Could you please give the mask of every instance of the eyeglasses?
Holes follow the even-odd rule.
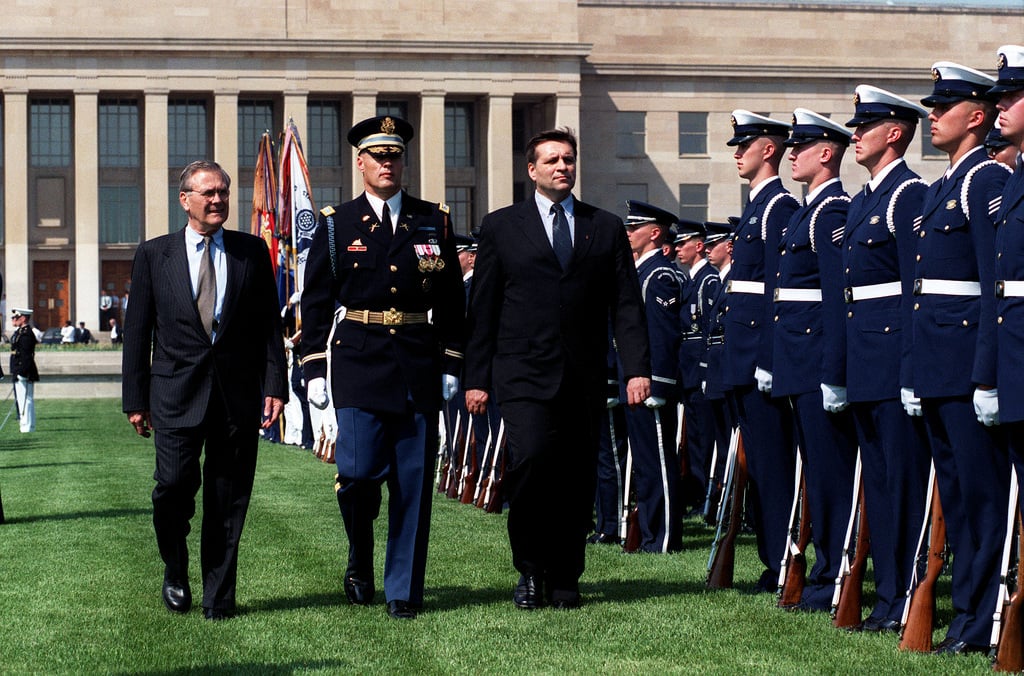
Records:
[[[184,192],[197,194],[207,200],[212,200],[216,195],[222,199],[228,199],[231,190],[224,188],[226,189],[211,189],[203,191],[198,191],[190,189],[185,190]]]

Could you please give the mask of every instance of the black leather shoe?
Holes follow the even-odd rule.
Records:
[[[410,620],[417,618],[417,613],[413,606],[406,601],[402,600],[393,600],[387,602],[387,611],[389,616],[394,619],[403,619]]]
[[[346,596],[351,604],[358,605],[371,605],[375,594],[373,579],[367,580],[357,575],[346,575],[344,582],[344,587]]]
[[[874,631],[881,633],[891,633],[898,634],[900,630],[900,623],[898,620],[890,619],[885,619],[878,622]]]
[[[165,578],[162,589],[162,597],[165,605],[170,611],[178,613],[186,613],[191,609],[192,599],[190,588],[187,581],[183,582]]]
[[[558,610],[570,610],[579,608],[581,604],[581,599],[578,592],[572,591],[555,590],[551,596],[550,603],[552,608]]]
[[[233,612],[225,609],[209,608],[204,608],[204,615],[207,620],[216,621],[226,620],[233,616]]]
[[[587,539],[587,544],[619,544],[620,539],[617,535],[605,533],[595,532]]]
[[[541,607],[543,595],[543,585],[540,577],[533,575],[521,575],[515,590],[513,599],[516,606],[521,609],[530,610]]]
[[[938,655],[955,655],[962,654],[983,653],[988,651],[990,647],[980,645],[970,644],[961,640],[951,640],[947,638],[938,645],[931,653]]]

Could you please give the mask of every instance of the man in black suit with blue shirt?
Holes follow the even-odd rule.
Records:
[[[228,219],[229,175],[215,162],[197,161],[185,168],[180,177],[179,201],[189,220],[185,229],[144,242],[137,250],[132,271],[132,302],[125,318],[122,405],[130,423],[141,436],[155,435],[157,484],[153,492],[154,525],[165,572],[162,595],[165,604],[172,612],[187,612],[191,606],[186,538],[195,509],[195,493],[204,485],[201,560],[204,616],[214,621],[235,613],[238,546],[254,480],[259,428],[275,425],[289,391],[277,294],[268,249],[259,237],[222,228]],[[200,470],[200,457],[205,448],[205,460]]]
[[[521,574],[513,598],[517,608],[534,609],[548,601],[557,609],[577,608],[580,602],[578,581],[583,572],[586,537],[591,524],[599,431],[605,406],[609,317],[623,370],[629,405],[639,405],[650,397],[651,385],[647,330],[636,269],[621,219],[576,199],[571,193],[576,181],[577,141],[568,130],[552,130],[533,136],[526,149],[527,169],[537,188],[532,198],[489,214],[481,224],[468,321],[465,380],[467,409],[474,414],[484,413],[492,390],[506,422],[509,455],[504,484],[509,504],[508,530],[514,565]]]

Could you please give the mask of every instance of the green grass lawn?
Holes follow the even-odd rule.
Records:
[[[510,563],[504,516],[490,515],[435,495],[425,610],[415,622],[397,622],[386,616],[381,595],[372,607],[347,606],[341,583],[346,545],[333,491],[333,469],[298,448],[262,444],[252,505],[242,543],[237,618],[215,624],[204,620],[200,609],[179,617],[166,611],[159,596],[163,573],[151,527],[152,441],[136,437],[113,400],[37,400],[38,432],[20,436],[14,417],[0,433],[0,484],[8,524],[0,526],[0,673],[401,673],[843,673],[856,674],[988,672],[990,663],[982,656],[943,658],[898,652],[894,636],[858,635],[833,629],[826,615],[790,614],[775,608],[773,596],[744,594],[759,573],[752,537],[742,536],[737,554],[737,590],[705,591],[703,574],[712,531],[688,521],[685,552],[672,555],[625,555],[616,547],[591,547],[581,588],[585,606],[576,612],[518,611],[510,601],[516,574]],[[198,514],[190,541],[193,553],[192,586],[198,595]],[[939,621],[949,623],[948,576],[940,586]],[[378,529],[378,586],[383,557],[383,530]]]

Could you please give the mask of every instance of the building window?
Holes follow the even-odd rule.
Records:
[[[67,167],[71,165],[72,149],[72,129],[71,102],[66,99],[36,99],[31,102],[30,111],[29,159],[31,167]]]
[[[707,220],[708,208],[708,184],[679,184],[679,218],[702,221]]]
[[[276,131],[281,125],[275,124],[274,113],[274,101],[265,99],[239,99],[237,116],[238,120],[237,136],[238,176],[234,178],[232,188],[238,194],[239,223],[242,227],[251,213],[254,192],[255,166],[262,135],[269,131],[273,140]],[[274,172],[279,169],[275,165]]]
[[[179,182],[181,171],[192,161],[208,158],[210,145],[209,130],[209,103],[203,99],[181,98],[171,98],[168,102],[168,181],[169,188],[168,221],[169,232],[177,230],[187,221],[180,204],[179,197]]]
[[[44,242],[48,238],[66,238],[68,245],[73,241],[74,233],[73,221],[74,207],[73,122],[72,102],[66,98],[36,98],[29,101],[29,158],[29,224],[34,227],[30,233],[30,243],[37,244]]]
[[[929,124],[928,132],[921,135],[921,154],[922,158],[935,159],[947,159],[949,154],[935,147],[931,141],[931,127]]]
[[[679,155],[707,155],[707,113],[681,112],[678,115],[679,141]]]
[[[409,121],[409,105],[407,101],[399,100],[390,100],[382,99],[377,101],[376,110],[378,116],[390,116],[397,117],[404,120]]]
[[[617,157],[627,158],[636,157],[643,157],[645,153],[645,120],[646,114],[642,112],[619,112],[616,116],[617,132],[616,136],[617,148]]]
[[[342,109],[341,102],[332,100],[312,100],[307,103],[307,137],[303,140],[315,204],[322,206],[339,204],[344,201],[342,188],[345,184],[346,174],[344,168],[345,149],[347,144],[342,132]]]
[[[473,216],[474,189],[470,187],[447,187],[445,193],[445,200],[449,207],[454,231],[463,234],[468,234],[472,232],[474,223]]]
[[[98,112],[99,194],[99,239],[101,243],[138,243],[142,237],[143,207],[141,198],[143,182],[139,101],[130,99],[100,99]]]
[[[445,162],[447,168],[465,168],[473,166],[473,150],[474,146],[473,121],[473,104],[460,102],[445,103]]]

